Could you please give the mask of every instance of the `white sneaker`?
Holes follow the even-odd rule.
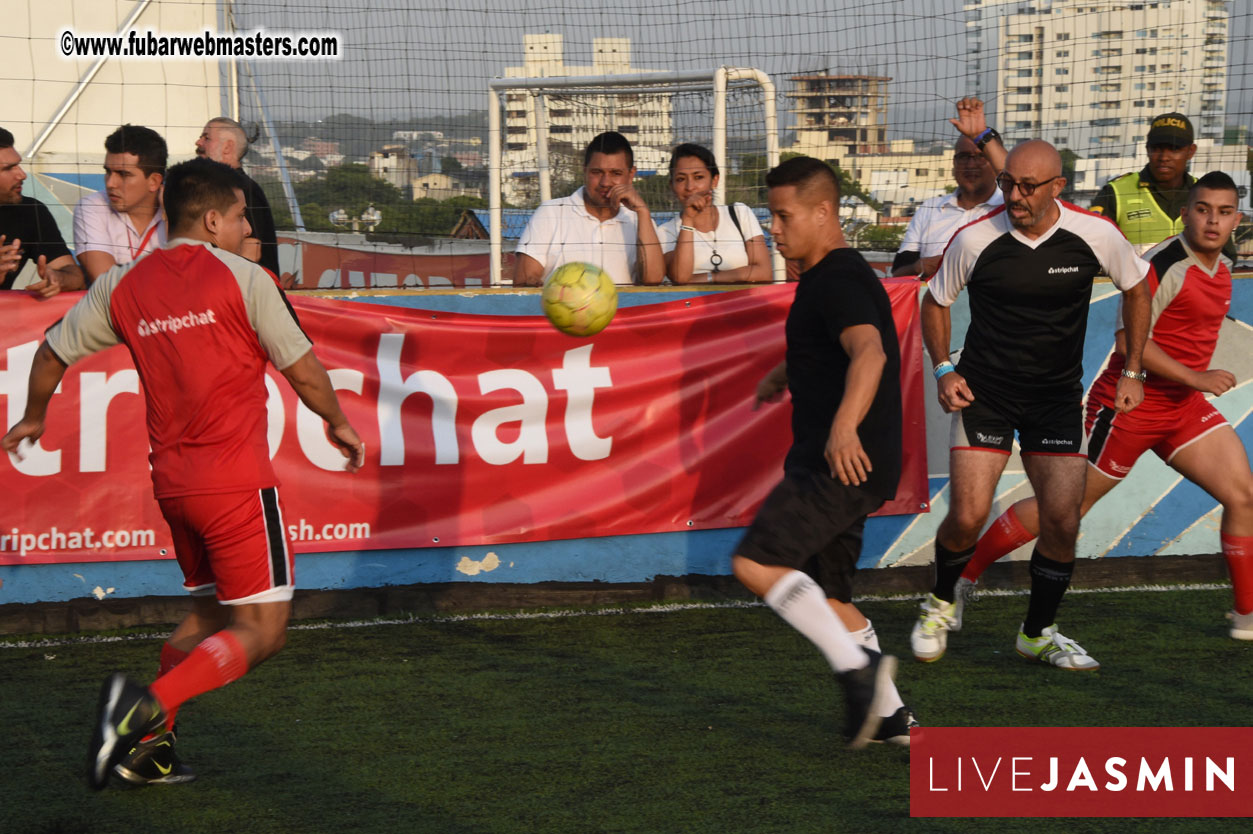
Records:
[[[911,649],[916,659],[923,662],[932,662],[941,658],[946,650],[947,633],[954,629],[956,602],[946,602],[929,593],[921,604],[921,612],[910,636]]]
[[[955,596],[954,600],[955,608],[953,616],[953,624],[949,630],[956,632],[962,629],[964,607],[968,603],[977,599],[977,581],[963,578],[959,578],[955,586]]]
[[[1234,611],[1227,612],[1226,617],[1231,621],[1230,636],[1235,639],[1244,640],[1253,640],[1253,612],[1246,614],[1240,614]]]
[[[1053,665],[1060,668],[1076,671],[1096,671],[1101,665],[1074,641],[1062,635],[1054,624],[1042,630],[1041,636],[1037,638],[1029,638],[1020,630],[1016,642],[1016,651],[1024,657]]]

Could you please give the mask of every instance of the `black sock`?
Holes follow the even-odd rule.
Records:
[[[1054,624],[1058,607],[1069,585],[1075,562],[1058,562],[1043,556],[1038,549],[1033,550],[1030,562],[1031,588],[1028,610],[1022,632],[1029,638],[1039,637],[1043,629]]]
[[[937,539],[935,547],[935,582],[931,593],[942,601],[953,602],[955,595],[955,585],[965,566],[973,555],[975,550],[974,545],[966,550],[956,552],[950,551],[941,545]]]

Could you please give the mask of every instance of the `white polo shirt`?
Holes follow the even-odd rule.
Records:
[[[637,214],[621,206],[616,216],[602,222],[587,210],[584,200],[584,187],[580,188],[570,196],[547,201],[541,204],[532,215],[518,242],[515,252],[531,257],[542,265],[545,280],[559,266],[572,262],[585,262],[597,266],[609,274],[616,284],[631,284],[636,282]]]
[[[718,218],[717,228],[711,232],[696,232],[693,236],[693,273],[709,272],[715,267],[711,259],[716,252],[721,259],[717,269],[724,271],[748,266],[746,242],[756,237],[764,237],[759,221],[748,206],[737,202],[733,207],[717,206]],[[675,249],[682,219],[680,214],[657,228],[663,253],[669,253]],[[735,210],[740,222],[739,230],[731,218],[730,210]]]
[[[128,217],[112,208],[105,191],[91,192],[81,198],[74,211],[73,220],[73,235],[75,252],[80,255],[85,252],[100,251],[110,255],[117,264],[126,264],[136,260],[139,256],[163,247],[166,242],[166,225],[163,213],[159,207],[153,219],[143,231],[134,230]]]
[[[899,252],[917,251],[921,259],[942,254],[949,241],[958,229],[982,217],[1005,202],[1002,193],[998,187],[988,200],[969,209],[964,209],[957,203],[956,192],[928,199],[917,209],[907,228],[900,247]]]

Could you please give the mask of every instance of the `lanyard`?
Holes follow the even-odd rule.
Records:
[[[137,249],[133,247],[131,229],[129,223],[125,223],[125,229],[127,234],[131,257],[132,261],[136,259],[142,254],[156,230],[159,224],[159,220],[151,225],[141,240]]]

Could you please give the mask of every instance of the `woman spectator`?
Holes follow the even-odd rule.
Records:
[[[658,229],[668,277],[674,284],[767,282],[772,278],[769,256],[760,224],[747,205],[738,202],[731,207],[713,205],[713,191],[719,179],[719,170],[713,154],[706,148],[693,144],[680,144],[672,153],[669,171],[672,190],[681,207],[680,214]]]

